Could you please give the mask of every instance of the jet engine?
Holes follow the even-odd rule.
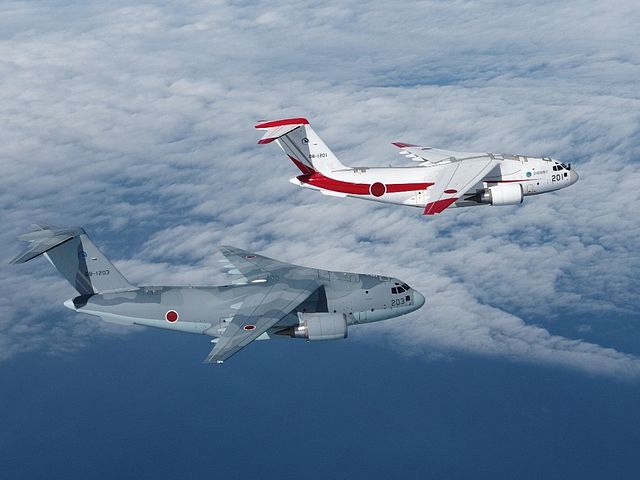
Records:
[[[488,188],[484,190],[480,198],[480,203],[489,204],[495,206],[501,206],[519,204],[523,202],[523,191],[522,186],[518,183],[502,183]]]
[[[332,340],[343,339],[347,337],[348,330],[346,316],[340,313],[298,313],[299,322],[299,326],[287,329],[286,333],[295,338],[304,338],[310,341]]]

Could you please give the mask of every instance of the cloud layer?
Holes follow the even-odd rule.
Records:
[[[15,238],[31,223],[82,224],[132,281],[147,283],[222,283],[215,245],[233,244],[292,262],[333,269],[386,273],[402,278],[426,294],[429,303],[413,316],[357,330],[371,342],[383,335],[404,350],[487,354],[634,378],[640,374],[640,359],[604,346],[617,347],[611,333],[628,324],[637,337],[640,225],[633,209],[639,198],[640,106],[636,85],[640,71],[635,2],[615,2],[604,7],[597,2],[492,5],[463,2],[411,2],[390,10],[378,1],[357,8],[349,2],[334,2],[312,10],[303,3],[173,2],[157,5],[83,3],[75,8],[54,8],[45,2],[8,3],[0,16],[0,114],[5,121],[0,136],[3,147],[0,201],[4,223],[0,243],[8,257],[20,250]],[[460,150],[510,152],[553,156],[572,163],[582,179],[570,189],[532,199],[520,207],[460,209],[427,219],[419,211],[333,198],[298,189],[286,181],[296,172],[275,146],[256,146],[255,120],[304,115],[346,164],[403,164],[390,142],[400,140]],[[73,294],[44,261],[33,265],[0,270],[0,359],[33,349],[58,352],[81,346],[92,336],[124,331],[65,313],[59,303]]]

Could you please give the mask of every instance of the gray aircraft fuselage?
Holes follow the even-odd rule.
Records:
[[[80,296],[65,302],[65,306],[81,313],[100,316],[106,321],[122,324],[132,324],[207,335],[215,337],[219,336],[242,304],[243,299],[272,287],[275,280],[269,280],[239,285],[211,286],[141,286],[131,291]],[[299,268],[296,274],[318,284],[318,289],[308,298],[303,301],[268,331],[268,337],[286,335],[291,337],[291,329],[299,326],[298,313],[337,313],[346,315],[348,325],[376,322],[407,314],[420,308],[426,302],[422,295],[399,280],[381,276]]]

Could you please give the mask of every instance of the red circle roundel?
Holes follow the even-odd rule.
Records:
[[[256,328],[255,325],[247,325],[243,326],[243,328],[245,331],[250,331],[255,329]]]
[[[386,193],[386,186],[382,183],[378,182],[374,182],[370,187],[370,194],[376,197],[380,197]]]
[[[165,313],[165,318],[168,322],[172,323],[176,322],[179,318],[179,315],[177,311],[173,310],[170,310]]]

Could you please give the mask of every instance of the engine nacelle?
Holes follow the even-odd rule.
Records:
[[[299,326],[293,327],[290,331],[291,336],[297,338],[305,338],[311,341],[334,340],[346,338],[348,333],[347,320],[345,314],[335,313],[298,313],[299,322]]]
[[[522,203],[524,198],[522,186],[518,183],[504,183],[497,185],[485,189],[481,197],[481,202],[495,206],[513,205]]]

